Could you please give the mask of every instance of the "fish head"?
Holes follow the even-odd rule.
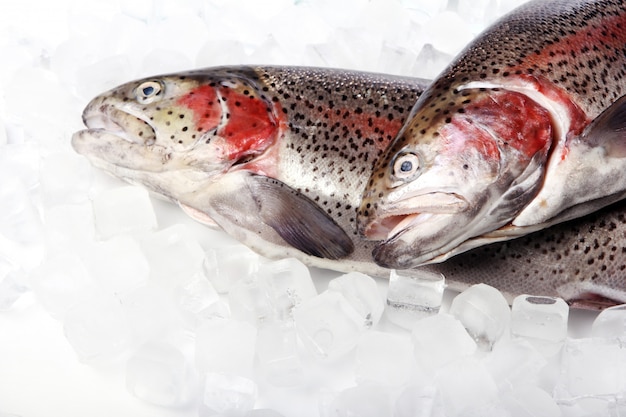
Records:
[[[417,103],[409,119],[385,154],[377,162],[363,196],[362,204],[358,212],[359,230],[368,239],[382,241],[374,251],[374,258],[381,266],[400,269],[411,268],[433,260],[451,250],[467,239],[498,228],[507,223],[530,199],[540,184],[543,163],[548,151],[552,134],[549,115],[523,95],[514,92],[480,88],[463,90],[456,89]]]
[[[94,98],[83,111],[83,121],[87,128],[74,134],[71,143],[77,152],[84,155],[95,165],[129,182],[140,183],[157,192],[165,193],[164,187],[154,184],[159,177],[168,177],[167,182],[175,175],[180,184],[206,180],[251,163],[269,152],[278,135],[279,117],[271,101],[265,98],[253,71],[242,67],[238,69],[218,68],[146,78],[121,85]]]

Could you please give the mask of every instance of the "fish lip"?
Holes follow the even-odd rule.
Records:
[[[470,207],[470,203],[462,196],[456,193],[436,192],[431,192],[404,199],[402,201],[384,208],[379,207],[377,211],[386,210],[386,214],[368,223],[365,228],[363,234],[367,239],[387,242],[398,239],[402,235],[406,233],[437,215],[443,214],[447,215],[454,214],[466,211]]]
[[[109,104],[95,105],[88,105],[83,114],[82,118],[85,126],[87,127],[86,132],[90,133],[105,132],[123,139],[133,144],[149,146],[154,145],[156,141],[156,128],[147,120],[122,109],[117,106]],[[132,133],[135,131],[142,133],[140,134]]]

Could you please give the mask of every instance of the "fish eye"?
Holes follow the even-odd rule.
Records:
[[[135,94],[137,101],[143,104],[148,104],[153,102],[159,99],[163,90],[163,86],[160,82],[156,81],[147,81],[142,83],[135,88]]]
[[[403,180],[410,180],[416,177],[419,172],[420,166],[420,161],[418,155],[412,152],[402,152],[397,155],[393,164],[393,175],[396,179]]]

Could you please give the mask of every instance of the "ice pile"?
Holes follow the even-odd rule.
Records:
[[[276,0],[271,2],[186,0],[181,2],[131,0],[56,2],[53,10],[23,2],[3,11],[0,81],[0,312],[16,310],[34,294],[38,303],[61,324],[66,338],[80,361],[104,373],[120,373],[128,391],[138,401],[166,408],[166,415],[277,417],[282,416],[581,416],[626,414],[626,351],[626,309],[618,306],[599,315],[588,338],[567,338],[568,307],[562,300],[526,294],[515,299],[511,310],[500,292],[483,284],[469,288],[450,303],[442,303],[445,281],[441,275],[392,273],[389,283],[356,273],[342,274],[309,269],[294,258],[269,262],[224,235],[189,222],[183,214],[151,199],[144,190],[106,177],[70,150],[69,137],[82,127],[79,113],[93,95],[133,78],[201,66],[252,63],[332,66],[433,78],[465,44],[491,20],[518,4],[521,0],[480,1],[300,1]],[[14,14],[21,6],[30,19]],[[124,409],[110,409],[108,414],[124,414]],[[0,378],[20,378],[0,372]],[[7,395],[16,402],[24,395]],[[21,404],[12,402],[17,415]]]

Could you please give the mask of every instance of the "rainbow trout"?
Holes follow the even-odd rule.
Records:
[[[71,144],[97,166],[129,182],[143,185],[154,193],[179,204],[187,213],[204,224],[218,225],[260,253],[273,258],[294,256],[309,264],[344,271],[355,270],[378,276],[388,276],[389,271],[374,264],[371,253],[373,244],[357,235],[355,221],[359,198],[373,163],[397,133],[425,83],[421,80],[336,70],[281,67],[233,67],[210,69],[134,81],[100,95],[87,106],[83,116],[87,129],[76,133]],[[576,220],[513,241],[486,246],[425,268],[444,273],[450,287],[458,290],[480,281],[501,289],[510,298],[521,293],[560,296],[582,307],[600,307],[626,301],[626,284],[622,278],[626,267],[626,219],[623,205],[588,218]]]
[[[364,236],[381,243],[374,249],[374,259],[379,265],[399,269],[412,268],[425,263],[440,262],[456,254],[484,244],[512,238],[587,214],[623,198],[626,194],[626,4],[620,0],[557,0],[529,2],[502,18],[467,46],[424,92],[413,108],[408,121],[373,170],[359,212],[359,229]]]

